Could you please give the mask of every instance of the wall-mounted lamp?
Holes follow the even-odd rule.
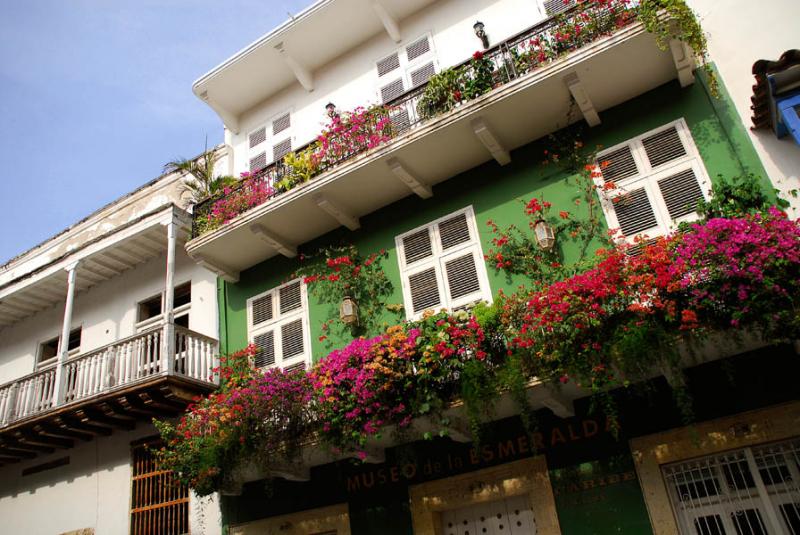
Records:
[[[554,230],[552,226],[544,220],[541,219],[535,222],[534,227],[535,239],[542,250],[548,251],[555,245],[555,239]]]
[[[355,300],[349,296],[345,296],[341,302],[339,311],[340,315],[340,320],[347,325],[358,325],[358,306]]]
[[[338,116],[338,112],[337,114],[335,103],[330,102],[325,106],[326,112],[326,113],[330,119],[333,119]]]
[[[485,26],[483,22],[477,21],[473,26],[474,31],[476,36],[481,40],[483,48],[486,49],[489,47],[489,40],[487,35],[485,31]]]

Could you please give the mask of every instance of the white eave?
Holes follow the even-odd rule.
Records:
[[[189,214],[169,203],[132,220],[99,237],[89,241],[53,260],[0,286],[0,330],[46,309],[64,302],[67,290],[67,268],[77,263],[76,274],[77,291],[84,291],[160,255],[166,251],[167,243],[166,224],[173,220],[178,221],[181,228],[181,242],[187,238],[190,227],[190,218]]]
[[[341,55],[384,31],[393,41],[401,38],[400,21],[430,4],[435,0],[320,0],[249,45],[195,81],[193,85],[194,94],[209,105],[220,117],[229,130],[238,132],[239,119],[241,115],[280,90],[294,83],[299,83],[308,91],[314,90],[314,72]]]

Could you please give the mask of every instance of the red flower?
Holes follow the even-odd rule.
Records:
[[[570,213],[567,211],[566,211],[563,210],[559,212],[559,216],[563,219],[567,219],[570,217]]]
[[[479,51],[476,51],[473,55],[473,59],[475,60],[479,60],[483,59],[484,55],[483,52]]]

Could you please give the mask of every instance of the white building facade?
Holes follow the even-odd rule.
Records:
[[[150,419],[175,417],[193,397],[214,388],[213,367],[217,358],[216,275],[193,263],[182,250],[191,226],[179,174],[168,174],[105,207],[70,228],[8,262],[0,271],[0,488],[0,513],[4,532],[40,534],[67,533],[101,534],[219,532],[218,510],[212,500],[201,503],[155,467],[148,449],[158,437]]]

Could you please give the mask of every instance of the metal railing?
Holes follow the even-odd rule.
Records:
[[[599,8],[580,3],[561,13],[545,20],[482,52],[483,58],[491,63],[491,90],[496,89],[531,72],[632,22],[636,7],[620,10],[620,5],[612,2],[609,7]],[[222,199],[242,192],[257,185],[265,185],[270,188],[270,194],[265,196],[260,205],[292,189],[275,187],[281,180],[290,175],[291,171],[282,158],[237,183],[226,192],[215,195],[196,204],[193,210],[193,238],[215,228],[208,228],[206,224],[215,204]],[[395,138],[435,118],[433,114],[420,112],[420,103],[430,82],[426,81],[382,105],[391,122],[389,144]],[[323,161],[314,178],[372,148],[362,145],[337,158]],[[450,68],[461,70],[462,80],[475,80],[482,74],[475,71],[475,62],[470,58]],[[443,111],[458,108],[472,98],[465,95]],[[297,154],[315,144],[315,139],[291,152]],[[577,33],[573,31],[577,24],[590,29]],[[243,213],[255,206],[250,206],[238,213]]]
[[[0,426],[6,426],[16,421],[66,405],[88,399],[163,373],[185,377],[212,384],[216,381],[212,371],[217,362],[217,341],[211,338],[178,326],[174,326],[175,346],[174,354],[170,355],[171,362],[164,358],[164,324],[160,323],[148,330],[71,359],[64,363],[62,371],[63,399],[56,400],[56,366],[32,373],[15,381],[0,386]]]

